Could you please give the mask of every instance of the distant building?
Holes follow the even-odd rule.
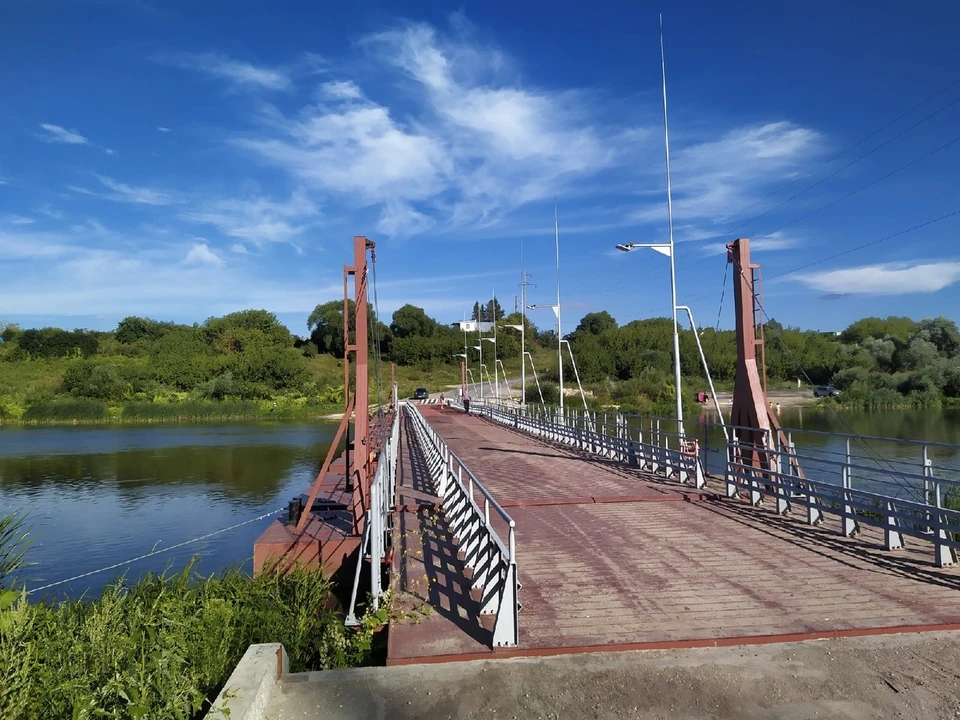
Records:
[[[494,322],[485,322],[470,320],[472,321],[459,321],[451,324],[452,326],[457,327],[460,331],[471,332],[478,332],[492,333],[494,329]]]

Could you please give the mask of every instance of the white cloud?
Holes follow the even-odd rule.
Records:
[[[800,238],[786,234],[782,231],[777,231],[767,235],[763,235],[750,239],[750,250],[754,253],[791,249],[802,245]],[[721,242],[717,243],[712,243],[704,248],[704,253],[711,255],[717,255],[726,253],[726,243]]]
[[[414,235],[424,232],[434,225],[434,220],[423,213],[416,210],[407,204],[396,200],[390,200],[385,205],[377,223],[378,232],[391,236],[403,236]]]
[[[67,129],[58,125],[46,123],[42,123],[39,127],[46,132],[37,136],[43,141],[48,142],[83,145],[89,143],[88,139],[75,131]]]
[[[284,90],[292,84],[290,78],[285,70],[277,68],[259,67],[245,61],[234,59],[218,53],[182,53],[169,58],[170,63],[183,68],[197,71],[218,79],[225,80],[238,86],[256,87],[271,90]]]
[[[671,164],[673,187],[673,211],[675,220],[690,220],[703,219],[718,222],[755,202],[757,210],[762,210],[761,198],[771,183],[792,176],[818,153],[822,145],[822,138],[816,131],[787,122],[776,122],[730,130],[718,139],[681,146],[672,153]],[[634,216],[638,220],[655,223],[667,222],[666,199],[640,209]]]
[[[461,38],[440,37],[430,26],[416,25],[364,38],[361,44],[379,65],[395,69],[394,82],[403,88],[415,84],[402,113],[369,97],[350,79],[323,83],[319,102],[291,116],[272,108],[264,134],[236,139],[235,143],[313,187],[337,195],[356,206],[381,205],[381,232],[419,230],[440,218],[452,224],[488,224],[520,205],[549,197],[573,181],[634,162],[636,141],[647,133],[626,127],[620,119],[608,127],[600,103],[585,93],[525,88],[506,76],[507,61],[500,52]]]
[[[132,186],[115,180],[109,177],[97,175],[99,181],[113,193],[109,194],[97,195],[104,198],[120,202],[158,206],[170,205],[179,202],[170,193],[152,188]],[[73,190],[87,194],[96,194],[81,188],[71,187]]]
[[[331,98],[343,100],[361,99],[363,95],[359,87],[353,81],[334,81],[321,84],[320,88],[323,94]]]
[[[161,126],[157,126],[157,130],[162,133],[167,133],[171,132],[171,129],[167,127]]]
[[[798,276],[799,280],[811,288],[830,294],[861,294],[894,295],[913,293],[933,293],[960,281],[960,263],[954,260],[919,264],[890,263],[867,265]]]
[[[35,222],[32,218],[27,217],[18,215],[10,215],[5,219],[6,223],[13,225],[29,225]]]
[[[251,197],[224,199],[203,203],[196,209],[181,215],[184,219],[213,226],[225,235],[259,245],[265,242],[290,242],[319,217],[319,208],[301,191],[297,191],[288,201],[278,202],[262,197]]]
[[[197,243],[190,248],[184,259],[184,263],[188,265],[204,265],[221,266],[224,261],[212,251],[206,243]]]
[[[248,254],[247,248],[243,245],[239,243],[234,243],[230,248],[231,252],[238,254]]]

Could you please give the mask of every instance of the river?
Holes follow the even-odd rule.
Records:
[[[198,537],[286,506],[287,501],[302,492],[316,475],[336,430],[336,424],[252,424],[65,427],[0,427],[0,512],[28,510],[32,541],[27,559],[35,564],[23,573],[29,587],[36,587],[84,573]],[[133,578],[144,572],[181,568],[193,555],[200,558],[197,571],[207,574],[233,564],[251,570],[253,542],[271,520],[266,518],[133,564],[61,585],[44,594],[53,598],[98,591],[121,571]]]
[[[221,425],[174,425],[87,427],[0,427],[0,512],[28,509],[33,543],[27,558],[36,564],[24,573],[29,588],[56,582],[198,537],[282,508],[313,481],[336,430],[336,424],[248,424]],[[939,477],[959,477],[960,447],[960,409],[838,413],[826,408],[783,408],[781,424],[806,431],[795,435],[799,451],[830,459],[844,452],[844,439],[817,433],[829,432],[911,439],[952,445],[931,445],[927,450]],[[263,519],[174,550],[56,587],[46,595],[60,597],[98,591],[122,570],[132,579],[144,572],[181,568],[192,556],[199,556],[198,572],[211,573],[232,564],[250,570],[253,542],[271,519]],[[856,440],[852,445],[856,463],[902,473],[920,472],[922,452],[920,446]],[[722,431],[695,418],[687,419],[687,434],[709,441],[708,470],[721,471]],[[869,479],[867,471],[857,471],[857,477]],[[826,475],[838,468],[824,466]]]

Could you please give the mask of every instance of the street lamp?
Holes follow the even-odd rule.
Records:
[[[674,381],[676,398],[677,427],[679,436],[684,437],[684,430],[682,416],[681,377],[677,308],[676,280],[673,237],[671,224],[670,243],[633,243],[617,244],[616,249],[627,252],[640,248],[649,248],[670,258],[671,300],[673,323]]]
[[[482,337],[480,341],[484,341],[492,342],[494,346],[495,383],[495,391],[496,399],[499,403],[499,369],[497,365],[497,343],[495,335],[494,337]],[[494,324],[494,330],[497,328]]]
[[[562,338],[560,308],[559,302],[556,304],[537,304],[527,305],[528,309],[552,309],[557,318],[558,348],[558,369],[559,391],[559,408],[560,414],[562,417],[564,396],[563,387],[563,372],[562,349]]]
[[[479,386],[480,396],[480,401],[483,402],[483,374],[482,370],[483,366],[482,351],[482,342],[475,346],[471,346],[475,349],[479,351],[480,382]]]
[[[525,366],[526,362],[525,339],[525,327],[523,323],[518,325],[506,325],[502,327],[514,329],[520,331],[521,337],[521,380],[522,384],[521,397],[521,407],[525,407]]]

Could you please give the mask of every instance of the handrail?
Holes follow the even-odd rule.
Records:
[[[376,611],[385,592],[382,586],[382,567],[390,542],[392,512],[394,508],[396,493],[397,464],[399,455],[400,431],[400,411],[397,405],[397,387],[395,383],[392,390],[394,411],[389,433],[383,438],[379,449],[376,469],[370,487],[370,506],[365,515],[365,521],[350,602],[344,623],[348,626],[355,626],[359,624],[355,614],[357,596],[361,575],[362,561],[368,554],[370,561],[370,595],[372,608]]]
[[[472,572],[472,595],[480,604],[480,615],[493,618],[492,646],[514,646],[518,644],[519,584],[517,577],[516,544],[516,523],[428,422],[414,404],[404,403],[403,407],[413,420],[414,433],[427,458],[427,464],[451,532],[466,568]],[[491,523],[491,509],[507,524],[508,534],[506,544]],[[475,497],[479,490],[482,508]]]
[[[794,504],[807,508],[807,522],[812,525],[822,523],[824,514],[837,515],[841,520],[840,531],[845,537],[859,533],[861,524],[881,528],[884,532],[884,547],[891,550],[904,547],[903,536],[909,536],[934,544],[936,566],[943,567],[955,564],[960,543],[960,511],[944,507],[941,484],[952,486],[959,483],[930,475],[915,477],[923,483],[915,487],[923,499],[918,501],[854,487],[849,462],[820,460],[824,464],[834,465],[840,472],[841,484],[811,478],[809,470],[802,478],[790,472],[797,457],[793,446],[767,451],[773,461],[769,467],[759,468],[742,461],[742,450],[754,451],[754,445],[732,441],[727,444],[728,456],[725,477],[729,496],[738,497],[738,489],[749,491],[749,502],[755,506],[760,505],[765,497],[775,497],[777,514],[788,514]]]
[[[630,428],[622,414],[614,414],[614,422],[599,422],[593,413],[578,410],[562,417],[563,423],[557,422],[562,416],[541,412],[528,412],[521,408],[507,407],[501,404],[484,401],[475,406],[471,403],[471,410],[502,424],[511,426],[518,430],[593,452],[654,473],[662,473],[667,478],[677,476],[681,485],[693,480],[697,488],[703,488],[706,482],[699,456],[697,441],[664,431],[655,425],[646,430]],[[648,432],[650,442],[644,442],[643,433]],[[672,437],[675,447],[670,447]],[[692,452],[688,450],[689,445],[694,448]]]

